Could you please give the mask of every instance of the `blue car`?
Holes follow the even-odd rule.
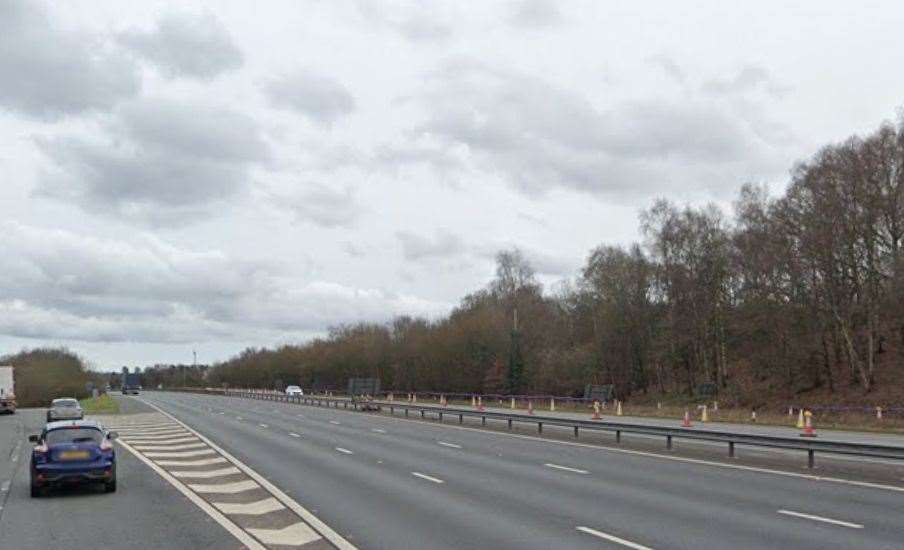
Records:
[[[116,491],[116,461],[115,452],[112,442],[117,436],[116,432],[108,432],[97,422],[89,420],[74,420],[53,422],[47,424],[40,435],[29,436],[29,441],[36,443],[31,455],[31,497],[38,497],[51,487],[68,484],[102,483],[107,493]]]

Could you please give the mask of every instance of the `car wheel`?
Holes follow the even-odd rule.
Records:
[[[30,496],[33,498],[38,498],[43,496],[44,492],[43,488],[31,482],[30,487]]]
[[[52,421],[50,413],[48,412],[46,416],[46,419],[48,423]]]
[[[112,493],[116,492],[116,481],[114,480],[115,481],[108,482],[104,484],[104,492],[107,493]]]

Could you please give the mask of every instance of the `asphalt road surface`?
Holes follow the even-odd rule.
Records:
[[[666,457],[566,443],[346,411],[235,398],[151,392],[141,397],[201,432],[289,494],[352,543],[362,548],[681,548],[693,549],[800,548],[904,548],[904,492],[900,481],[885,488],[819,480],[796,471],[791,475],[704,463],[690,463]]]
[[[904,466],[846,462],[840,468],[823,459],[815,476],[784,455],[736,460],[706,458],[714,449],[682,445],[670,454],[643,449],[650,441],[611,450],[592,444],[469,428],[372,414],[227,397],[145,391],[140,397],[120,397],[125,414],[108,422],[124,432],[119,445],[119,491],[112,495],[80,489],[39,499],[28,497],[27,434],[39,430],[43,410],[28,410],[0,419],[0,494],[0,548],[206,548],[271,547],[391,549],[506,548],[760,549],[765,548],[826,549],[859,548],[904,549]],[[879,473],[858,473],[876,467]]]
[[[116,493],[105,494],[97,487],[74,488],[57,491],[46,497],[34,499],[29,495],[29,459],[32,446],[27,441],[27,435],[40,433],[47,409],[21,409],[14,415],[0,416],[0,490],[0,549],[8,550],[53,549],[158,549],[215,548],[222,549],[241,548],[241,544],[207,515],[176,491],[163,479],[127,452],[117,448],[118,471],[118,488]],[[152,409],[135,400],[123,400],[123,416]]]

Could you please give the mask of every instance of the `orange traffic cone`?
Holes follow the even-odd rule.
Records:
[[[690,418],[689,412],[686,408],[685,412],[684,417],[682,424],[682,427],[686,427],[687,428],[692,427],[692,424]]]
[[[812,425],[812,419],[811,421],[812,414],[809,410],[804,413],[805,421],[803,431],[799,436],[806,437],[816,437],[816,432]]]
[[[591,419],[594,420],[601,420],[602,418],[600,414],[600,405],[599,401],[594,401],[593,406],[594,411]]]
[[[483,411],[486,409],[485,408],[482,402],[482,399],[479,395],[477,398],[477,407],[479,411]]]

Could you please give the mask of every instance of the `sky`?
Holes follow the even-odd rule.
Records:
[[[660,196],[682,205],[714,202],[729,211],[741,185],[753,182],[781,194],[793,166],[825,146],[897,118],[904,90],[904,9],[896,2],[621,2],[532,0],[407,2],[336,0],[161,2],[0,0],[0,355],[38,346],[66,346],[98,369],[165,363],[216,362],[247,348],[305,342],[344,322],[385,321],[400,313],[437,319],[493,277],[496,251],[520,248],[547,288],[575,276],[593,247],[642,240],[637,216]]]

